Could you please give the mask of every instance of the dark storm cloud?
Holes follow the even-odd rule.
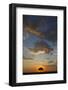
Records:
[[[50,32],[47,32],[46,36],[47,40],[54,42],[58,41],[57,40],[57,31],[55,30],[54,32],[54,30]]]
[[[46,48],[44,47],[48,48],[49,46],[46,42],[42,41],[39,41],[35,43],[35,47],[38,48],[42,48],[40,47]]]
[[[37,16],[29,15],[25,15],[23,16],[23,20],[24,24],[23,22],[24,26],[24,29],[26,27],[30,27],[31,29],[31,30],[35,30],[39,32],[41,32],[44,37],[44,39],[46,39],[53,42],[56,42],[57,38],[57,17],[55,16]],[[35,31],[33,31],[33,32],[34,32]],[[40,34],[40,36],[41,36],[41,35]]]

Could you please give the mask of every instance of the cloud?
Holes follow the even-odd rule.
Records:
[[[45,51],[41,51],[35,52],[31,51],[31,52],[32,55],[36,55],[45,54]]]
[[[24,46],[23,53],[24,53],[24,57],[27,58],[33,58],[33,56],[28,48]]]

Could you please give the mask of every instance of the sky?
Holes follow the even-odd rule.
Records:
[[[45,61],[49,61],[47,62],[51,61],[55,62],[57,58],[57,17],[55,16],[44,16],[30,15],[23,15],[23,32],[24,32],[23,36],[24,40],[23,38],[24,45],[24,49],[23,47],[24,52],[23,57],[28,59],[28,58],[32,60]],[[49,52],[46,51],[49,50]]]

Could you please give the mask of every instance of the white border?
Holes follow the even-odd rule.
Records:
[[[44,9],[38,9],[24,8],[17,8],[16,11],[16,53],[17,51],[16,58],[16,83],[30,82],[43,81],[52,81],[59,80],[63,80],[63,19],[64,21],[63,16],[63,10],[58,10]],[[57,16],[58,18],[58,22],[57,20],[58,24],[57,22],[58,28],[57,27],[58,33],[58,37],[57,35],[58,39],[57,37],[58,41],[57,39],[58,43],[58,49],[57,47],[58,51],[58,58],[57,56],[58,60],[57,58],[58,62],[58,73],[54,74],[44,74],[40,75],[42,74],[38,75],[22,75],[22,59],[23,55],[22,57],[23,53],[23,50],[22,52],[23,48],[23,39],[22,41],[23,37],[22,34],[23,36],[23,22],[22,24],[23,19],[22,16],[23,14],[30,15],[40,15],[44,16],[42,15],[47,16]]]

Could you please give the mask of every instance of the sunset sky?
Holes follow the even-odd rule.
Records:
[[[24,49],[23,47],[24,51],[23,57],[24,59],[24,68],[26,69],[23,69],[27,71],[26,68],[31,67],[32,67],[32,65],[37,66],[41,65],[43,66],[48,65],[52,65],[56,66],[57,64],[57,17],[55,16],[39,16],[27,15],[23,15],[23,28],[24,34],[23,36],[24,40],[23,38],[24,45]],[[34,64],[35,62],[35,65]]]

